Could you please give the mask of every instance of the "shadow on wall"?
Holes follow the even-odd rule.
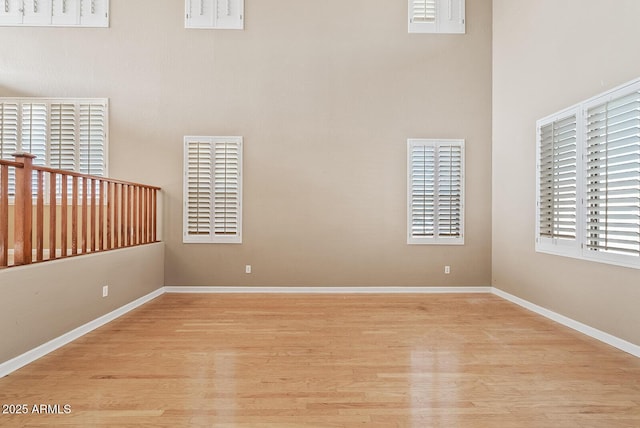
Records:
[[[37,96],[32,94],[31,94],[14,90],[9,87],[0,84],[0,97],[30,97]]]

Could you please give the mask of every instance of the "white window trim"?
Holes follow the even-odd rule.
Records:
[[[640,256],[628,255],[589,250],[587,246],[588,237],[587,224],[588,207],[586,182],[588,163],[586,152],[586,143],[587,113],[590,108],[611,100],[616,99],[640,90],[640,79],[635,79],[554,114],[537,121],[536,128],[536,218],[535,231],[536,243],[535,248],[538,252],[592,261],[626,267],[640,269]],[[572,113],[576,113],[578,122],[577,129],[577,196],[576,223],[577,231],[575,240],[568,240],[546,239],[540,235],[540,212],[539,208],[540,194],[540,145],[540,131],[543,126],[559,118],[566,117]]]
[[[110,0],[40,0],[36,2],[32,0],[0,0],[0,26],[45,27],[82,27],[105,28],[109,27],[109,20]],[[82,13],[86,8],[93,8],[94,12]],[[99,13],[99,15],[96,11],[105,10]]]
[[[408,33],[464,34],[466,32],[465,13],[465,0],[408,0]],[[416,17],[413,9],[421,3],[424,3],[425,10],[428,7],[426,2],[430,3],[434,11],[434,16],[432,21],[419,21]]]
[[[240,136],[185,136],[183,149],[184,151],[183,174],[183,243],[204,243],[241,244],[242,242],[243,170],[243,138]],[[211,185],[211,192],[213,196],[215,185],[215,143],[233,143],[237,144],[238,157],[237,194],[237,229],[236,233],[232,235],[226,234],[217,234],[215,231],[215,197],[211,196],[210,206],[209,233],[200,235],[189,235],[189,225],[189,158],[188,145],[195,142],[212,144],[212,146]]]
[[[464,245],[465,189],[465,141],[462,139],[407,139],[407,244],[411,245],[416,244],[441,245]],[[433,237],[419,237],[413,236],[412,229],[413,222],[412,201],[412,148],[417,145],[436,147],[451,145],[457,146],[461,148],[460,171],[461,175],[460,180],[460,231],[459,236],[455,237],[441,236],[434,235]],[[435,212],[436,222],[438,214]],[[435,195],[436,200],[438,195]]]

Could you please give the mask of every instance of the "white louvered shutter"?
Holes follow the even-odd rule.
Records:
[[[438,146],[437,157],[438,161],[437,166],[437,198],[438,202],[437,209],[437,234],[438,238],[462,238],[462,217],[463,213],[462,200],[463,183],[462,168],[463,164],[462,159],[462,146],[455,144],[442,144]]]
[[[51,25],[51,0],[24,0],[23,5],[23,24],[36,26],[47,25]]]
[[[29,153],[36,156],[33,160],[33,165],[45,166],[47,162],[48,121],[48,108],[47,104],[42,103],[22,103],[22,110],[21,151]],[[38,186],[37,181],[37,172],[34,170],[32,180],[32,191],[35,196]]]
[[[77,25],[80,23],[80,0],[52,0],[52,25],[68,26]]]
[[[71,103],[56,103],[51,105],[51,117],[50,121],[51,125],[50,134],[50,161],[49,163],[52,168],[73,171],[77,171],[76,134],[76,111],[75,104]]]
[[[465,33],[465,0],[409,0],[408,11],[409,9],[409,33]]]
[[[92,27],[109,27],[109,0],[80,0],[80,16],[79,21],[81,26]]]
[[[436,244],[463,244],[464,192],[464,143],[460,140],[422,140],[410,139],[408,143],[408,189],[408,243],[413,244],[427,243]]]
[[[244,29],[244,0],[185,0],[185,28],[218,29]]]
[[[538,243],[551,244],[558,244],[558,240],[569,240],[575,243],[577,236],[578,204],[577,188],[578,162],[577,131],[578,132],[577,111],[574,109],[566,115],[538,124],[538,149],[539,153],[538,166]]]
[[[79,142],[78,146],[79,152],[79,159],[78,166],[81,173],[100,176],[106,175],[106,150],[107,108],[106,104],[100,103],[80,103],[78,107],[79,111]]]
[[[0,25],[17,25],[22,24],[23,20],[22,4],[22,0],[0,0]]]
[[[239,142],[230,140],[231,141],[218,141],[214,142],[215,153],[214,172],[214,232],[216,236],[237,236],[239,232],[240,196],[240,146]]]
[[[185,181],[186,216],[185,221],[185,237],[200,238],[204,237],[209,238],[212,234],[212,200],[213,196],[212,183],[213,152],[210,141],[200,141],[195,139],[184,142],[186,146],[185,161],[186,176]]]
[[[184,195],[185,200],[184,217],[184,242],[202,242],[241,243],[242,238],[241,233],[242,216],[241,211],[242,187],[241,175],[242,161],[242,137],[185,137],[185,172]]]
[[[604,100],[596,100],[586,107],[586,247],[589,253],[595,254],[631,256],[637,260],[640,255],[640,82],[629,89],[615,93]]]
[[[17,102],[0,102],[0,157],[5,160],[16,161],[12,155],[18,151],[19,131],[19,106]],[[10,167],[8,176],[9,186],[9,195],[15,195],[15,169]]]

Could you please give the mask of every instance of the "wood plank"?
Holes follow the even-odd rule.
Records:
[[[0,380],[0,403],[57,403],[70,405],[69,415],[1,415],[3,426],[41,426],[50,422],[62,426],[115,426],[352,427],[495,427],[624,428],[640,426],[640,360],[543,318],[492,295],[213,295],[167,294]]]
[[[68,177],[66,174],[62,174],[61,177],[61,257],[66,257],[68,254],[68,187]]]
[[[79,195],[78,182],[79,178],[73,175],[72,182],[72,200],[71,204],[72,208],[72,221],[71,219],[72,236],[71,241],[72,239],[72,255],[78,255],[78,193]]]

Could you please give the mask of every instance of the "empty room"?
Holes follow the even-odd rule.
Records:
[[[640,428],[640,106],[640,1],[630,0],[2,0],[0,10],[0,427],[379,427]]]

